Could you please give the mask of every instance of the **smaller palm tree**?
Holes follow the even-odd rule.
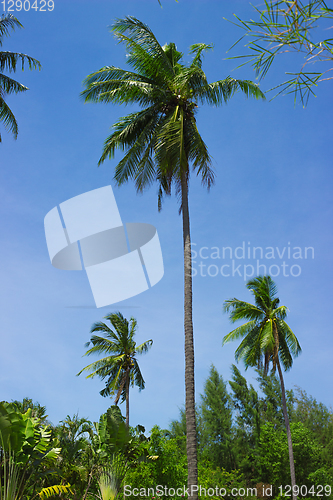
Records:
[[[92,335],[91,340],[84,345],[88,348],[90,344],[94,345],[84,355],[99,354],[107,354],[105,357],[83,368],[77,375],[85,371],[92,372],[85,378],[92,378],[98,375],[102,380],[106,379],[106,384],[104,389],[99,392],[103,396],[112,396],[116,394],[115,403],[117,406],[121,397],[121,403],[126,400],[126,425],[129,426],[129,387],[134,385],[138,386],[140,391],[146,387],[135,355],[146,353],[152,345],[153,341],[149,340],[137,346],[134,340],[134,337],[137,326],[137,321],[132,317],[128,320],[119,312],[108,315],[104,319],[109,320],[113,329],[109,327],[103,322],[98,322],[93,325],[91,329],[91,333],[100,332],[105,336]]]
[[[259,276],[246,284],[247,288],[252,292],[255,298],[255,305],[234,298],[224,301],[224,312],[230,312],[230,320],[234,322],[245,318],[248,322],[235,329],[223,338],[223,345],[232,340],[243,338],[235,353],[236,361],[243,360],[246,368],[256,366],[264,369],[264,373],[268,374],[269,363],[272,362],[272,371],[278,370],[281,385],[283,413],[287,432],[291,479],[294,494],[296,485],[292,441],[285,394],[285,389],[281,364],[286,372],[292,367],[293,360],[301,351],[300,345],[295,335],[285,321],[288,310],[286,306],[279,306],[280,299],[276,297],[277,291],[276,285],[270,276]]]
[[[5,75],[2,71],[6,70],[9,72],[16,72],[19,62],[23,71],[26,62],[28,65],[29,69],[40,69],[41,67],[39,61],[25,54],[0,50],[0,122],[2,122],[7,130],[13,133],[16,140],[18,132],[18,125],[13,113],[5,101],[5,96],[14,93],[22,92],[28,90],[28,87]],[[9,35],[9,29],[15,29],[15,27],[23,27],[21,23],[11,14],[3,14],[0,19],[0,49],[2,46],[4,37]],[[1,141],[1,133],[0,135],[0,143]]]

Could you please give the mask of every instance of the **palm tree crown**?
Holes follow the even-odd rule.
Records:
[[[85,378],[92,378],[98,375],[102,380],[106,379],[106,384],[104,389],[99,392],[103,396],[112,396],[116,394],[115,403],[117,405],[121,397],[121,402],[126,401],[126,419],[127,427],[129,424],[129,387],[134,385],[138,386],[140,391],[145,388],[145,383],[136,358],[137,355],[147,352],[154,341],[148,340],[137,347],[134,337],[137,325],[137,321],[131,317],[129,321],[119,312],[107,316],[104,318],[110,322],[113,329],[108,326],[103,322],[96,322],[91,329],[91,333],[101,332],[104,336],[92,335],[90,341],[85,344],[85,348],[93,345],[84,355],[99,354],[105,354],[105,357],[87,366],[80,371],[78,375],[85,371],[92,372]]]
[[[23,71],[26,62],[28,65],[29,69],[40,69],[41,67],[39,61],[25,54],[6,51],[0,51],[0,120],[8,131],[12,132],[15,138],[17,138],[18,130],[18,125],[13,113],[5,101],[5,96],[14,93],[22,92],[28,90],[28,87],[3,74],[3,71],[16,72],[19,62]],[[0,19],[0,48],[3,44],[3,39],[5,36],[9,36],[9,29],[12,28],[13,30],[17,27],[23,28],[23,26],[16,18],[10,14],[3,14]],[[1,133],[0,135],[0,143],[1,141]]]
[[[161,46],[148,26],[133,17],[128,17],[123,20],[117,20],[112,27],[117,39],[125,43],[128,51],[127,62],[136,72],[128,71],[112,66],[106,66],[87,77],[84,83],[86,87],[82,94],[86,101],[126,104],[138,103],[143,109],[121,118],[112,127],[113,131],[105,142],[100,164],[107,158],[112,158],[117,147],[127,152],[115,169],[115,180],[120,184],[134,178],[137,190],[141,191],[155,181],[159,182],[159,209],[164,194],[170,194],[173,180],[178,194],[181,189],[181,170],[185,171],[187,177],[189,162],[208,188],[213,183],[214,177],[207,148],[197,129],[195,115],[198,104],[208,104],[217,106],[228,101],[237,90],[241,90],[248,96],[265,98],[258,86],[249,81],[237,80],[229,77],[209,84],[202,68],[202,54],[213,46],[202,43],[193,44],[189,49],[194,59],[188,67],[181,62],[183,54],[178,51],[174,43]]]
[[[244,337],[235,354],[236,360],[243,360],[246,367],[253,366],[264,367],[266,373],[268,372],[269,362],[273,363],[273,372],[277,364],[278,356],[285,370],[289,370],[293,363],[293,356],[297,356],[301,352],[301,348],[295,335],[285,321],[288,310],[286,306],[279,306],[280,299],[276,297],[277,289],[276,285],[270,276],[260,276],[246,283],[247,288],[253,293],[255,300],[255,305],[234,298],[224,301],[224,311],[229,312],[232,323],[243,318],[249,321],[231,332],[222,339],[224,343]]]

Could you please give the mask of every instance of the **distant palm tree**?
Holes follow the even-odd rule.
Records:
[[[293,498],[297,498],[294,487],[296,483],[292,441],[286,401],[284,381],[281,366],[287,371],[292,367],[293,360],[301,351],[300,345],[295,335],[284,320],[287,315],[287,306],[279,306],[280,299],[276,297],[277,289],[276,285],[270,276],[259,276],[245,284],[255,297],[255,305],[234,298],[224,301],[224,311],[229,312],[232,323],[243,318],[249,321],[231,332],[223,338],[223,345],[232,340],[244,338],[235,352],[236,361],[243,360],[246,368],[256,366],[264,368],[264,373],[268,374],[269,363],[272,362],[272,371],[278,370],[281,386],[283,413],[287,432],[291,479],[293,490]]]
[[[179,198],[183,221],[184,281],[185,380],[185,399],[188,471],[188,486],[197,485],[197,452],[195,411],[194,356],[192,310],[192,275],[190,225],[188,195],[191,170],[199,176],[203,184],[209,188],[213,184],[214,176],[211,166],[211,159],[206,146],[198,131],[195,116],[198,105],[206,103],[213,106],[219,106],[227,102],[238,89],[250,97],[261,98],[265,97],[256,84],[228,77],[209,84],[202,68],[203,52],[213,47],[199,42],[190,47],[190,52],[193,57],[191,64],[187,66],[182,62],[182,54],[172,42],[162,47],[148,26],[132,16],[117,20],[113,25],[115,36],[127,46],[127,61],[135,71],[128,71],[112,66],[107,66],[88,76],[84,83],[86,88],[82,93],[86,101],[122,104],[139,104],[143,109],[121,118],[113,126],[113,133],[106,139],[99,165],[108,158],[113,158],[117,147],[127,152],[115,168],[115,180],[120,185],[132,178],[139,193],[156,181],[158,185],[158,208],[161,209],[163,195],[170,195],[173,184]]]
[[[48,415],[46,415],[46,407],[39,404],[41,403],[37,402],[33,402],[32,398],[24,397],[22,401],[14,400],[12,402],[15,406],[19,412],[24,413],[30,408],[32,411],[31,415],[35,418],[39,419],[42,424],[46,424],[50,423],[47,420]]]
[[[14,115],[5,101],[6,95],[25,91],[29,89],[22,84],[3,74],[3,71],[16,72],[17,66],[20,63],[22,71],[24,69],[25,61],[28,65],[29,69],[40,69],[41,67],[40,62],[33,58],[25,54],[6,51],[0,51],[0,120],[8,131],[12,132],[16,140],[18,133],[18,125]],[[0,48],[3,44],[3,39],[5,36],[9,36],[9,28],[15,29],[15,27],[24,27],[16,18],[10,14],[3,14],[0,19]],[[0,143],[1,141],[1,133],[0,135]]]
[[[91,329],[91,333],[102,332],[103,336],[92,335],[91,340],[84,345],[88,348],[91,343],[94,346],[88,350],[85,355],[98,354],[105,354],[105,357],[87,366],[80,371],[78,375],[85,371],[93,372],[85,378],[92,378],[98,375],[102,380],[106,379],[106,387],[100,391],[101,396],[116,395],[115,402],[116,406],[121,398],[121,402],[126,401],[126,425],[129,426],[129,387],[136,385],[141,390],[145,388],[145,383],[140,370],[136,357],[136,355],[147,352],[154,341],[149,340],[137,346],[134,340],[137,322],[132,316],[129,321],[119,312],[108,315],[104,318],[110,322],[113,329],[109,327],[103,322],[98,322],[93,325]]]

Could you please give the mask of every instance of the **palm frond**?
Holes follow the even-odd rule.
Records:
[[[274,349],[275,343],[273,328],[273,322],[270,318],[269,320],[264,321],[264,323],[261,330],[260,347],[263,353],[273,353]]]
[[[114,342],[118,342],[119,340],[119,336],[117,331],[114,331],[110,328],[103,322],[97,322],[92,325],[90,332],[93,333],[99,332],[103,333],[106,337],[108,339]],[[89,343],[93,343],[92,340],[99,337],[98,335],[92,335]]]
[[[12,15],[13,14],[7,13],[9,14],[3,14],[0,19],[0,46],[2,46],[2,42],[1,38],[5,36],[9,36],[10,34],[9,30],[10,28],[14,31],[15,27],[23,28],[23,25],[19,22],[17,18]]]
[[[38,494],[41,499],[41,500],[45,500],[52,497],[64,494],[73,493],[71,489],[71,484],[66,484],[68,485],[53,485],[48,487],[44,487]]]
[[[193,54],[194,56],[193,60],[190,67],[195,66],[201,68],[202,64],[202,53],[209,50],[213,49],[213,44],[197,43],[190,46],[190,54]]]
[[[92,336],[90,341],[93,345],[93,347],[88,350],[85,354],[86,355],[90,355],[95,353],[99,353],[103,352],[103,353],[112,355],[113,354],[118,353],[120,344],[117,338],[116,342],[109,339],[110,338],[105,338],[96,336]]]
[[[264,311],[272,308],[272,303],[275,298],[277,291],[276,285],[270,276],[259,276],[247,282],[247,288],[253,293],[255,297],[255,301],[256,305]]]
[[[259,365],[262,353],[260,348],[261,340],[261,326],[256,324],[252,329],[249,329],[247,334],[242,341],[238,347],[235,352],[235,357],[236,361],[243,360],[246,368],[253,366]]]
[[[29,70],[37,69],[41,70],[41,65],[39,61],[26,54],[20,53],[16,53],[8,51],[0,51],[0,71],[16,72],[18,66],[20,66],[23,71],[27,63]]]
[[[138,388],[139,386],[139,391],[143,390],[145,387],[145,382],[143,378],[142,374],[136,359],[134,359],[134,363],[133,370],[132,369],[133,380],[132,385],[134,386],[135,384]]]
[[[230,321],[234,322],[240,319],[261,320],[264,315],[263,310],[251,304],[234,298],[233,299],[229,299],[224,302],[223,308],[224,312],[230,312]]]
[[[223,345],[233,340],[236,340],[245,336],[256,328],[257,322],[256,320],[252,320],[237,328],[232,331],[223,338],[222,345]]]
[[[22,92],[23,92],[29,89],[28,88],[22,84],[3,74],[0,74],[0,87],[1,91],[7,94]]]
[[[17,138],[18,132],[18,125],[14,115],[9,107],[0,95],[0,122],[3,122],[4,125],[7,130],[13,133],[15,139]],[[1,134],[0,136],[0,143],[1,141]]]
[[[215,175],[211,165],[211,159],[206,145],[198,131],[195,119],[191,117],[185,120],[184,140],[185,138],[185,148],[188,160],[192,163],[193,169],[200,178],[203,185],[210,189],[214,183]]]
[[[114,67],[105,67],[94,73],[88,76],[83,82],[86,87],[86,89],[80,93],[86,102],[101,102],[119,104],[126,104],[137,103],[141,106],[149,106],[156,103],[156,100],[165,98],[165,90],[159,86],[152,80],[140,75]]]
[[[153,128],[150,140],[146,145],[145,150],[144,150],[139,162],[138,162],[134,177],[135,185],[137,192],[141,192],[148,187],[154,182],[156,174],[156,169],[153,157],[155,143],[156,143],[157,128],[154,123],[151,128]],[[144,131],[147,132],[147,130]]]
[[[279,358],[285,371],[289,370],[292,366],[293,362],[293,359],[285,336],[279,332]]]
[[[142,111],[131,114],[119,119],[113,126],[114,131],[105,141],[102,155],[99,161],[99,165],[107,158],[113,158],[115,150],[119,148],[128,152],[116,168],[114,177],[118,184],[126,182],[131,178],[135,178],[137,165],[139,164],[147,149],[154,135],[159,123],[159,114],[156,114],[156,108],[152,107]]]
[[[264,93],[260,90],[258,85],[246,80],[238,80],[228,76],[227,78],[209,84],[203,82],[202,86],[195,89],[194,97],[201,103],[207,103],[211,105],[219,106],[229,101],[236,91],[241,91],[248,97],[265,99]]]
[[[119,400],[125,388],[126,381],[127,377],[127,373],[125,372],[123,372],[121,382],[120,380],[119,386],[114,403],[116,405],[118,405]]]
[[[173,69],[161,46],[158,42],[155,36],[148,26],[131,15],[123,19],[117,19],[111,28],[115,35],[120,41],[125,42],[129,51],[128,63],[141,73],[149,75],[154,75],[154,79],[158,81],[164,81],[165,77],[171,78],[174,74]],[[125,32],[129,36],[124,36]]]
[[[181,160],[184,154],[183,133],[183,123],[180,112],[179,106],[177,106],[168,112],[162,122],[158,132],[157,142],[154,151],[156,161],[157,160],[160,176],[168,176],[172,171],[172,178],[180,178],[181,172]]]
[[[287,315],[288,308],[285,306],[281,306],[277,308],[276,308],[272,311],[272,315],[273,313],[277,318],[281,319],[285,319]]]
[[[136,346],[136,350],[135,348],[136,353],[141,354],[148,352],[148,351],[153,344],[153,340],[149,340],[143,343],[138,346]]]
[[[288,325],[283,319],[277,321],[278,326],[278,330],[286,339],[287,344],[294,357],[297,357],[302,351],[301,347],[297,338]]]

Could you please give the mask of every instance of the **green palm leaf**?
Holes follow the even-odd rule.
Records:
[[[4,125],[6,129],[13,133],[13,134],[16,139],[18,132],[18,125],[14,115],[9,107],[0,95],[0,120]],[[0,135],[0,143],[1,141],[1,133]]]
[[[71,493],[72,493],[71,486],[70,484],[66,485],[55,485],[48,487],[43,488],[39,493],[41,500],[45,500],[52,497],[64,494]]]
[[[253,330],[257,323],[257,321],[256,320],[252,320],[237,328],[232,331],[223,338],[223,340],[222,345],[223,345],[233,340],[236,340],[245,336],[250,332]]]

